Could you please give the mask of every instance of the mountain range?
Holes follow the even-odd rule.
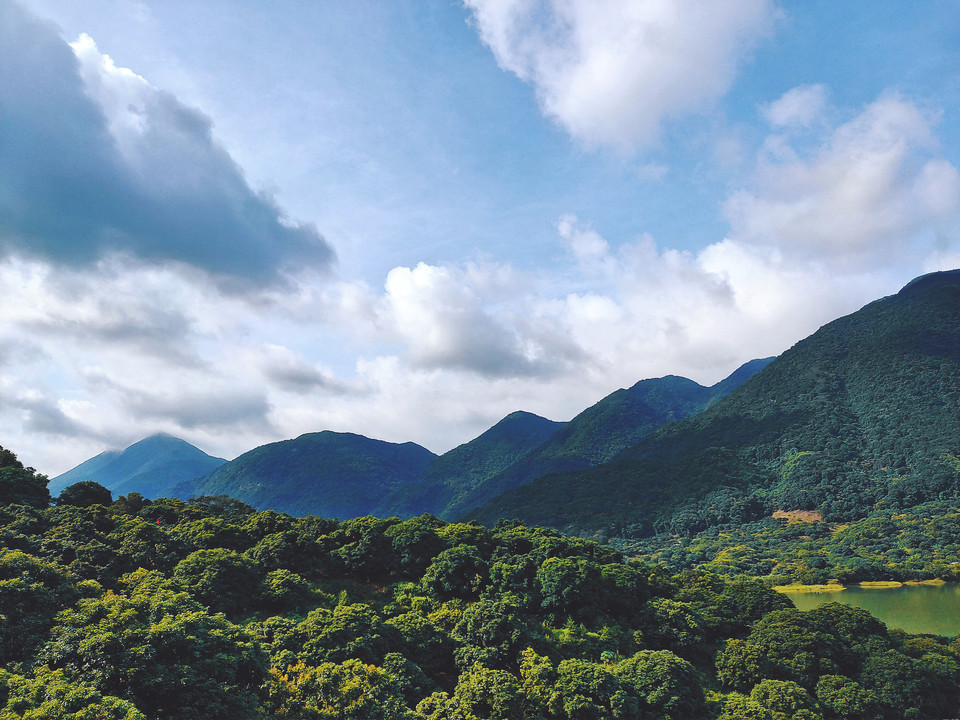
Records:
[[[818,510],[826,520],[841,521],[863,517],[869,510],[907,508],[929,499],[958,498],[960,488],[960,270],[921,276],[895,295],[874,302],[852,314],[833,321],[788,350],[736,390],[698,414],[661,428],[601,466],[577,472],[549,474],[496,498],[469,516],[488,522],[504,516],[584,534],[598,533],[609,537],[640,536],[659,531],[686,533],[729,522],[744,522],[777,510]]]
[[[51,479],[47,487],[53,496],[58,495],[66,486],[82,481],[95,481],[108,488],[116,495],[137,492],[148,498],[170,496],[174,487],[186,480],[206,475],[225,463],[224,459],[210,456],[184,440],[164,434],[157,434],[144,439],[120,451],[106,451]]]
[[[363,514],[410,516],[428,512],[448,520],[476,519],[488,524],[505,517],[585,535],[640,537],[657,532],[690,533],[716,525],[749,521],[779,510],[817,510],[827,520],[855,519],[878,507],[906,508],[928,499],[958,497],[960,486],[960,270],[918,277],[899,292],[828,324],[775,359],[753,360],[711,388],[677,376],[645,380],[613,393],[564,424],[523,412],[512,413],[475,439],[439,456],[413,443],[395,444],[344,433],[320,432],[264,446],[175,483],[140,473],[124,478],[105,472],[117,459],[102,454],[51,482],[52,489],[80,479],[96,479],[115,492],[135,490],[147,496],[228,494],[260,508],[344,518]]]
[[[199,456],[209,457],[184,441],[162,435],[149,438],[121,452],[105,452],[51,481],[50,488],[54,495],[71,482],[94,479],[115,493],[136,491],[147,497],[189,497],[227,494],[254,506],[299,515],[309,514],[345,518],[368,514],[407,517],[427,513],[452,521],[512,488],[520,487],[545,473],[598,466],[661,426],[699,412],[733,390],[773,359],[750,361],[718,384],[707,388],[689,379],[673,376],[643,380],[628,389],[617,390],[567,423],[552,421],[527,412],[513,412],[478,437],[439,456],[414,443],[395,444],[349,433],[319,432],[258,447],[229,462],[216,459],[209,466],[197,467],[189,461]],[[147,463],[150,448],[158,452],[151,465]]]

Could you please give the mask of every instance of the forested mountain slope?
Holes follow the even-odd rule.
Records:
[[[608,461],[630,446],[667,424],[696,414],[731,392],[771,362],[773,358],[751,360],[727,378],[708,388],[686,378],[673,376],[641,380],[630,388],[617,390],[578,415],[554,434],[542,445],[487,481],[447,510],[446,516],[457,517],[514,488],[519,487],[547,474],[595,467]]]
[[[111,490],[115,495],[138,492],[147,497],[157,497],[168,496],[175,485],[207,475],[227,461],[209,455],[183,440],[164,434],[157,434],[144,439],[120,451],[107,451],[52,479],[49,484],[49,491],[55,496],[68,485],[82,481],[95,481]]]
[[[541,445],[565,425],[530,413],[519,411],[511,414],[473,440],[451,450],[432,461],[414,483],[400,486],[377,508],[377,514],[407,517],[428,512],[441,517],[448,517],[488,479],[513,464],[527,453]]]
[[[371,513],[389,493],[415,479],[437,455],[414,443],[394,444],[348,433],[324,432],[303,435],[295,439],[268,444],[247,452],[198,481],[181,485],[174,489],[174,495],[181,497],[227,494],[255,507],[302,515],[315,514],[330,517],[348,518]]]
[[[719,523],[755,519],[775,509],[817,509],[828,519],[858,518],[875,506],[909,507],[926,500],[958,497],[960,479],[960,270],[927,275],[910,283],[902,291],[828,324],[784,353],[744,385],[702,413],[666,427],[628,449],[603,466],[585,471],[549,475],[486,504],[475,516],[489,523],[503,516],[579,532],[599,532],[608,536],[641,536],[660,529],[686,533]]]

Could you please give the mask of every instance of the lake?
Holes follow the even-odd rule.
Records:
[[[851,586],[840,592],[812,593],[801,594],[785,593],[799,610],[809,610],[829,602],[838,602],[863,608],[892,628],[900,628],[911,633],[926,633],[949,636],[960,635],[960,583],[948,583],[940,586],[907,586],[889,589],[867,589]]]

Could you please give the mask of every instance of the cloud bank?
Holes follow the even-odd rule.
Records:
[[[287,274],[306,269],[325,273],[333,260],[333,251],[313,225],[291,222],[270,197],[249,188],[239,167],[214,139],[210,119],[126,69],[117,68],[109,57],[100,53],[91,39],[83,36],[71,48],[61,39],[56,27],[32,16],[15,2],[0,4],[0,212],[0,253],[21,255],[63,265],[92,264],[112,252],[150,263],[176,263],[214,276],[222,286],[238,290],[279,284]]]

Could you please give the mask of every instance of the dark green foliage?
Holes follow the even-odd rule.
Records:
[[[546,476],[499,497],[475,515],[489,523],[505,515],[581,533],[640,537],[659,531],[694,532],[710,525],[756,520],[761,512],[777,510],[819,510],[827,521],[859,519],[876,507],[902,509],[930,500],[960,499],[960,337],[960,271],[934,274],[898,293],[827,325],[786,352],[712,407],[643,439],[606,464],[593,469]]]
[[[50,502],[50,494],[47,488],[48,480],[46,476],[37,473],[33,468],[24,467],[13,452],[0,447],[0,505],[18,504],[38,508],[46,508]]]
[[[197,600],[216,612],[222,612],[232,615],[241,613],[255,604],[260,593],[261,574],[258,568],[247,558],[234,551],[221,548],[197,550],[178,563],[174,569],[173,579]]]
[[[16,661],[28,661],[36,649],[44,640],[53,623],[55,614],[71,603],[78,595],[73,579],[60,567],[20,551],[0,550],[0,665]]]
[[[150,718],[208,717],[213,718],[236,718],[254,712],[258,689],[266,677],[265,658],[253,639],[242,629],[228,622],[221,616],[211,615],[186,595],[173,592],[159,576],[142,573],[127,579],[128,594],[120,595],[109,592],[99,598],[80,601],[76,608],[62,612],[47,644],[42,650],[39,659],[53,669],[62,669],[67,678],[92,685],[99,693],[127,699]]]
[[[50,717],[59,720],[148,720],[131,702],[109,695],[103,695],[93,683],[71,681],[62,670],[51,670],[45,666],[41,666],[28,676],[13,674],[0,670],[0,693],[5,699],[5,706],[0,707],[0,716],[6,720],[45,720]]]
[[[55,501],[59,505],[73,505],[81,507],[87,507],[94,504],[107,505],[112,504],[112,492],[96,481],[80,481],[67,486],[61,492]]]
[[[502,521],[493,529],[466,523],[447,524],[428,514],[412,519],[362,517],[340,522],[313,517],[299,519],[214,496],[188,502],[165,500],[32,509],[21,505],[0,507],[0,536],[8,545],[0,557],[0,666],[0,718],[41,718],[178,720],[263,717],[440,720],[615,718],[643,720],[904,718],[949,717],[960,703],[960,642],[890,631],[862,610],[833,604],[801,614],[759,580],[688,569],[672,576],[665,566],[625,560],[611,547],[551,530]],[[927,508],[902,517],[878,519],[856,537],[881,545],[892,531],[933,537],[938,527],[948,539],[950,521]],[[819,538],[846,536],[827,528]]]
[[[212,495],[227,493],[255,507],[294,514],[315,514],[331,517],[351,518],[373,512],[390,492],[413,481],[436,456],[415,443],[395,444],[371,439],[358,435],[325,431],[259,447],[218,468],[204,479],[175,488],[179,495]]]

